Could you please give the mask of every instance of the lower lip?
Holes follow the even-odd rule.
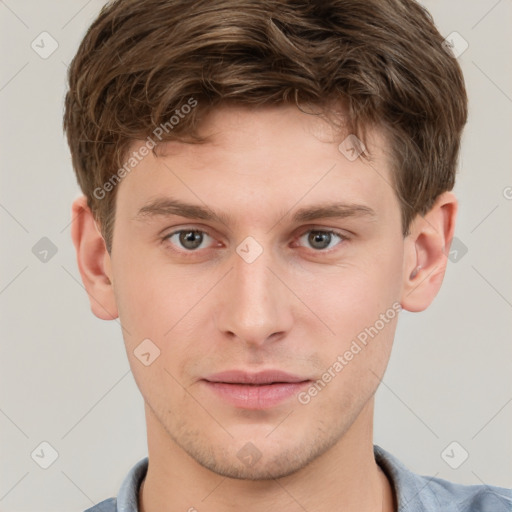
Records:
[[[216,382],[203,381],[212,391],[229,403],[240,408],[255,410],[259,410],[269,408],[277,405],[295,395],[305,386],[309,385],[310,381],[306,381],[294,383],[278,383],[262,385],[232,384]]]

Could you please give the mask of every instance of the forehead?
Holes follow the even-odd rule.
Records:
[[[302,112],[294,104],[252,108],[232,105],[217,108],[202,122],[200,134],[209,137],[206,144],[189,144],[175,141],[158,144],[156,156],[151,153],[144,157],[120,183],[118,192],[118,208],[133,217],[150,199],[167,195],[196,204],[206,204],[218,210],[242,210],[248,218],[253,214],[261,218],[267,212],[292,208],[296,205],[304,206],[311,202],[323,201],[367,204],[374,210],[384,210],[396,202],[390,173],[387,143],[383,134],[376,129],[367,131],[365,142],[367,158],[353,158],[354,152],[362,149],[354,146],[354,135],[336,129],[320,117]],[[132,145],[131,151],[135,151],[144,143],[139,141]]]
[[[268,155],[293,160],[293,151],[300,155],[300,144],[307,144],[308,148],[315,149],[315,158],[318,152],[328,150],[330,145],[341,143],[347,136],[354,137],[343,124],[344,114],[343,106],[334,104],[325,111],[320,111],[320,107],[316,107],[316,115],[313,111],[314,107],[308,107],[312,112],[302,111],[295,105],[285,104],[250,107],[252,106],[224,103],[212,110],[202,121],[200,128],[200,134],[209,138],[207,144],[186,144],[175,141],[159,143],[157,147],[157,154],[165,157],[179,153],[181,158],[186,158],[188,154],[192,159],[203,158],[210,159],[212,155],[221,157],[224,152],[235,154],[240,151],[248,159],[258,155],[263,148]],[[387,150],[387,145],[383,133],[376,128],[368,132],[372,150]],[[325,112],[337,123],[337,127],[323,118],[321,113]],[[200,151],[201,147],[205,147],[205,151]]]

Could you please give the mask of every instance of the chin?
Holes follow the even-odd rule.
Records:
[[[296,431],[293,436],[286,436],[284,432],[273,440],[268,439],[268,431],[265,435],[250,437],[244,436],[242,441],[239,437],[225,439],[225,445],[221,441],[213,442],[207,442],[203,439],[188,437],[184,443],[179,443],[184,451],[199,464],[210,471],[221,476],[234,479],[258,481],[282,478],[298,472],[324,453],[336,443],[336,436],[322,438],[321,436],[304,436],[303,440],[297,439]]]
[[[216,457],[203,460],[196,458],[197,462],[210,471],[224,477],[241,480],[262,481],[285,477],[293,474],[301,470],[310,462],[298,453],[301,453],[294,450],[289,452],[283,452],[269,456],[262,453],[261,456],[255,455],[252,461],[246,455],[245,459],[237,453],[229,457]]]

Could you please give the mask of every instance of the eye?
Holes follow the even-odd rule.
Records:
[[[208,239],[212,239],[209,235],[203,231],[191,229],[183,229],[171,233],[164,237],[164,241],[168,241],[182,250],[184,249],[189,252],[199,249],[205,249],[208,245]]]
[[[311,230],[302,235],[299,240],[311,245],[309,246],[318,251],[322,251],[330,249],[348,238],[332,230],[322,230],[314,229],[316,230]]]

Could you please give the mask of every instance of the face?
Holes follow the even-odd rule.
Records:
[[[291,106],[251,109],[226,105],[212,113],[201,128],[205,134],[214,134],[211,143],[196,145],[172,142],[158,149],[159,157],[148,154],[118,186],[110,272],[131,369],[150,412],[151,421],[200,465],[227,477],[255,479],[283,476],[298,471],[340,441],[372,398],[386,367],[396,326],[401,291],[404,248],[399,205],[392,187],[385,140],[378,131],[370,132],[366,143],[372,159],[355,158],[347,142],[345,154],[337,148],[346,135],[336,135],[326,123]]]

